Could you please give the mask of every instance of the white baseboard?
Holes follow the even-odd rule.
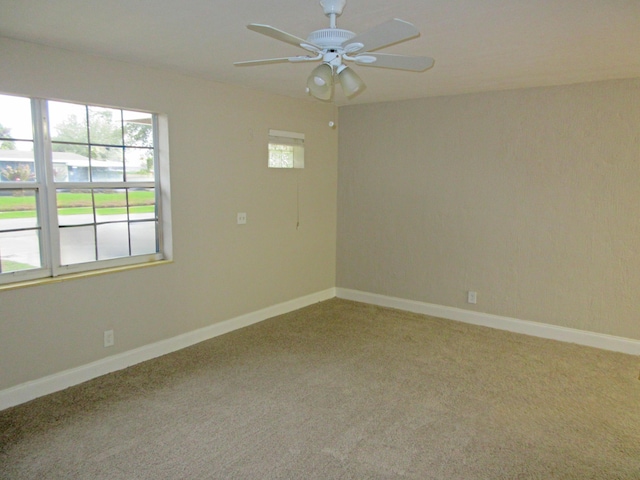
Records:
[[[187,347],[212,338],[265,320],[286,313],[335,297],[336,293],[335,287],[327,290],[315,293],[240,316],[168,339],[105,358],[94,362],[28,382],[0,391],[0,410],[5,409],[95,378]]]
[[[282,303],[240,316],[165,340],[141,347],[84,365],[25,383],[0,391],[0,410],[5,409],[127,367],[176,351],[229,332],[335,297],[432,316],[519,333],[635,355],[640,355],[640,341],[632,339],[539,323],[456,308],[392,297],[343,288],[332,288],[320,292]]]
[[[336,296],[339,298],[407,311],[483,326],[539,337],[567,342],[635,355],[640,355],[640,341],[627,338],[540,323],[456,308],[403,299],[343,288],[336,288]]]

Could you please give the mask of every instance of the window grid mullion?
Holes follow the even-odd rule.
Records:
[[[129,191],[128,187],[125,191],[126,214],[127,226],[128,249],[129,254],[131,257],[132,253],[131,232],[131,217],[130,212]],[[125,170],[126,173],[126,167]],[[125,178],[126,180],[126,175]]]
[[[59,189],[97,189],[95,190],[104,189],[118,189],[133,188],[146,189],[155,188],[156,184],[150,181],[144,182],[145,181],[135,182],[126,182],[108,181],[106,182],[55,182],[55,187]]]
[[[126,158],[125,138],[124,125],[124,113],[122,109],[120,111],[120,122],[121,144],[122,142],[121,148],[121,152],[122,156],[121,157],[123,169],[123,179],[126,183],[127,179]]]
[[[98,236],[98,222],[96,209],[95,192],[95,188],[92,188],[91,191],[92,208],[93,222],[92,226],[94,237],[94,251],[95,261],[98,261],[99,257]]]
[[[34,149],[37,174],[41,180],[42,187],[39,192],[37,205],[39,223],[41,227],[41,234],[40,238],[42,266],[48,268],[52,276],[56,276],[56,268],[59,263],[59,236],[57,227],[56,190],[51,187],[53,179],[52,151],[51,147],[49,127],[47,101],[42,99],[32,99],[34,128]]]
[[[162,179],[159,157],[160,147],[159,135],[154,134],[153,139],[153,164],[155,179],[154,193],[155,195],[155,215],[156,245],[156,252],[163,252],[164,248],[163,227],[161,221],[163,219],[161,191]],[[159,132],[159,123],[157,114],[152,114],[152,123],[154,132]]]
[[[19,190],[23,189],[28,190],[37,190],[43,188],[43,183],[37,180],[35,181],[24,182],[16,181],[17,182],[4,181],[0,182],[0,190]]]
[[[89,182],[93,182],[93,168],[92,149],[91,136],[90,121],[89,106],[85,104],[86,128],[87,132],[88,164],[88,178]]]

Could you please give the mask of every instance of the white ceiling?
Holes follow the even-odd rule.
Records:
[[[414,23],[422,33],[421,37],[384,49],[380,52],[431,56],[437,61],[432,69],[420,73],[356,66],[358,72],[367,85],[367,89],[348,103],[367,103],[482,91],[565,84],[610,79],[640,77],[640,0],[348,0],[344,13],[338,20],[338,27],[360,33],[391,18],[398,18]],[[247,23],[266,23],[303,38],[312,30],[329,27],[318,0],[0,0],[0,35],[182,72],[218,81],[316,101],[305,94],[306,78],[315,64],[278,64],[250,67],[234,67],[233,61],[300,55],[305,51],[245,29]],[[348,102],[339,93],[335,102],[340,105]]]

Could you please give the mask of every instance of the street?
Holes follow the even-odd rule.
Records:
[[[94,231],[94,226],[74,226],[93,222],[93,215],[69,215],[60,218],[60,224],[66,226],[60,230],[61,265],[96,261],[96,243],[98,252],[98,260],[129,256],[129,234],[133,255],[152,253],[156,251],[156,232],[152,214],[131,215],[131,220],[140,220],[145,219],[150,221],[126,223],[126,215],[112,215],[99,217],[97,221],[122,221],[122,223],[97,224]],[[35,218],[0,220],[0,255],[2,259],[29,265],[35,268],[40,267],[39,230],[35,229],[36,223]],[[32,228],[34,229],[15,232],[3,232],[5,229]]]

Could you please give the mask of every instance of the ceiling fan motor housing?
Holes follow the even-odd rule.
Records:
[[[324,49],[339,49],[343,43],[351,38],[355,37],[355,33],[347,30],[335,28],[328,28],[314,31],[308,36],[307,41]]]

